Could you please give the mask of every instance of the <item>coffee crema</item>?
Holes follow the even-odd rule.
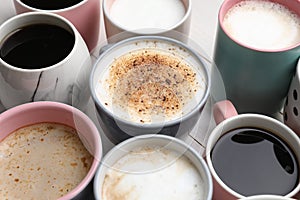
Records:
[[[265,0],[246,0],[238,3],[228,10],[222,22],[225,30],[234,38],[241,43],[257,49],[275,50],[292,47],[300,43],[300,16],[290,10],[284,6],[280,4]]]
[[[4,60],[7,63],[15,67],[26,69],[37,69],[51,66],[58,63],[64,59],[69,55],[73,48],[75,43],[75,38],[74,34],[68,31],[61,27],[55,25],[45,24],[34,24],[32,25],[24,26],[10,34],[0,43],[0,58]]]
[[[135,199],[144,200],[148,199],[163,200],[180,200],[185,199],[194,200],[203,199],[204,191],[203,181],[198,170],[187,157],[172,150],[164,149],[157,146],[147,146],[134,149],[124,156],[109,168],[105,176],[102,188],[102,200],[131,200]]]
[[[177,24],[184,17],[185,13],[185,8],[181,0],[145,0],[115,0],[112,4],[109,11],[110,16],[114,22],[122,27],[124,27],[128,30],[134,31],[142,29],[161,29],[163,30],[168,29]]]
[[[28,199],[56,199],[65,195],[77,186],[87,174],[93,161],[93,157],[84,146],[79,138],[75,129],[61,124],[51,123],[39,123],[21,128],[13,132],[0,142],[0,194],[1,198],[6,200],[15,199],[24,199],[25,196]]]
[[[99,88],[97,94],[100,98],[103,104],[109,109],[124,119],[140,123],[148,123],[175,119],[181,117],[183,113],[187,110],[186,106],[188,102],[195,101],[196,95],[200,96],[202,84],[200,81],[203,81],[192,67],[183,59],[172,54],[163,51],[151,49],[138,50],[125,54],[119,58],[115,59],[100,82],[102,86],[106,91],[105,95]]]
[[[240,194],[247,196],[258,195],[262,194],[285,195],[292,191],[297,185],[299,181],[299,163],[292,149],[282,140],[278,137],[264,130],[253,128],[239,128],[231,131],[222,136],[217,142],[211,152],[211,157],[213,166],[217,174],[224,183],[230,188]]]
[[[19,0],[28,6],[32,7],[33,8],[47,10],[54,10],[67,8],[75,5],[85,0]]]

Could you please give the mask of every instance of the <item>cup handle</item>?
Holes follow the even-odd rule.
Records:
[[[213,114],[216,124],[218,124],[227,119],[234,116],[238,115],[238,114],[234,106],[231,101],[227,100],[222,100],[224,101],[217,102],[213,107]]]

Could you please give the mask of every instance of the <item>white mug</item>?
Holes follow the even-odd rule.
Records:
[[[41,101],[47,100],[50,101],[56,101],[74,105],[77,106],[81,103],[83,99],[89,98],[84,88],[87,84],[89,71],[91,67],[91,58],[87,46],[77,30],[71,22],[60,16],[55,14],[39,12],[32,12],[18,15],[9,19],[0,26],[0,41],[7,37],[7,36],[21,27],[36,24],[49,24],[59,26],[72,33],[75,40],[73,47],[68,55],[56,64],[38,69],[25,69],[14,66],[1,59],[0,60],[0,100],[6,109],[10,108],[14,106],[28,102]]]

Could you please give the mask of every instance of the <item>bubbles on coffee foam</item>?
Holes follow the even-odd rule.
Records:
[[[0,144],[0,150],[3,155],[0,160],[0,174],[4,181],[0,185],[0,196],[10,199],[20,199],[24,198],[24,193],[28,199],[39,199],[41,194],[51,199],[56,199],[66,194],[77,186],[81,182],[88,172],[93,161],[93,156],[85,148],[77,134],[76,130],[68,126],[54,123],[37,123],[39,124],[30,125],[16,130],[6,137]]]
[[[268,1],[250,0],[242,1],[231,8],[224,17],[223,23],[224,27],[232,37],[244,44],[248,45],[255,48],[262,49],[276,50],[277,49],[287,48],[300,43],[300,17],[286,8],[286,7],[280,4]]]

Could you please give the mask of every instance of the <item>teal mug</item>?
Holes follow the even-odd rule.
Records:
[[[228,99],[234,103],[239,113],[244,113],[249,112],[270,115],[277,113],[282,109],[284,101],[288,91],[291,80],[296,69],[297,61],[300,55],[300,1],[296,0],[291,0],[287,1],[283,0],[262,1],[246,0],[248,1],[236,0],[225,0],[219,10],[218,23],[213,57],[215,63],[223,81],[226,95],[223,99]],[[280,25],[280,22],[286,20],[287,16],[292,18],[299,25],[285,23]],[[286,43],[280,44],[278,43],[286,41]],[[285,12],[278,12],[281,10]],[[258,26],[252,26],[253,24]]]

